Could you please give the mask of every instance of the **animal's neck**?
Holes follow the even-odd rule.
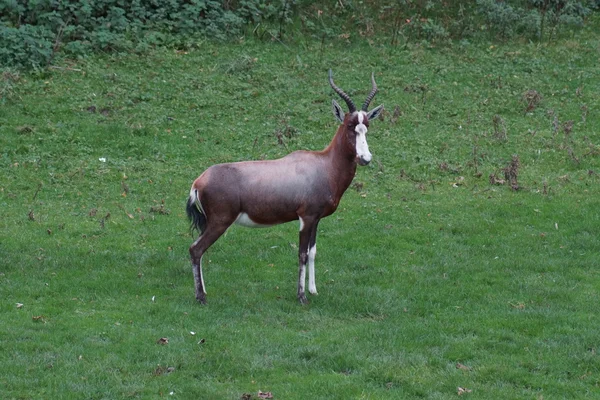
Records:
[[[356,162],[356,151],[348,141],[346,137],[345,126],[341,125],[335,135],[328,147],[324,151],[331,163],[330,174],[330,181],[337,195],[340,197],[345,191],[351,183],[355,175],[357,163]]]

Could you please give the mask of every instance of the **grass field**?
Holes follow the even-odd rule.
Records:
[[[597,21],[572,37],[546,46],[526,43],[391,47],[372,43],[297,44],[261,43],[203,44],[200,50],[185,53],[159,49],[145,57],[122,55],[61,62],[58,67],[34,74],[3,73],[1,83],[0,122],[0,398],[7,399],[258,399],[270,392],[275,399],[450,399],[569,399],[600,398],[599,332],[600,250],[600,36]],[[337,83],[360,103],[370,88],[369,75],[374,70],[380,91],[372,103],[386,105],[385,117],[371,124],[368,140],[375,160],[360,170],[336,213],[321,222],[316,266],[319,294],[305,307],[296,302],[298,225],[289,224],[261,231],[234,227],[209,250],[204,265],[209,305],[196,304],[187,250],[193,239],[183,210],[190,184],[209,165],[220,162],[280,157],[295,149],[323,149],[336,130],[326,72],[332,67]],[[515,154],[520,164],[509,168]]]

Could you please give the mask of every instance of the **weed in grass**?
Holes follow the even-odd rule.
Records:
[[[20,73],[9,69],[4,69],[0,77],[0,103],[5,104],[9,98],[13,97],[15,87],[20,80]]]
[[[501,141],[506,141],[508,137],[507,136],[507,132],[506,125],[504,120],[501,116],[496,114],[497,115],[494,115],[492,119],[494,132],[494,138]]]
[[[521,189],[518,183],[518,178],[520,163],[518,155],[513,155],[510,162],[503,170],[506,181],[510,186],[511,189],[515,191]]]
[[[522,98],[524,103],[526,104],[525,112],[530,112],[534,110],[539,104],[542,100],[542,95],[537,92],[537,91],[533,89],[529,89],[524,93]]]

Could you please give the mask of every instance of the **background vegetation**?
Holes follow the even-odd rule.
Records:
[[[452,19],[442,19],[442,2],[398,2],[409,17],[371,8],[372,14],[358,12],[375,3],[344,3],[319,10],[314,3],[290,3],[291,21],[276,19],[241,25],[240,35],[221,42],[193,35],[164,34],[164,45],[144,47],[153,33],[131,35],[131,45],[98,49],[92,40],[79,56],[67,51],[70,40],[47,36],[55,55],[47,69],[28,56],[1,71],[0,92],[0,397],[10,399],[76,398],[329,399],[449,398],[508,399],[597,398],[600,388],[599,323],[600,143],[599,19],[593,12],[582,17],[583,26],[547,23],[541,40],[515,29],[501,33],[486,22],[457,36]],[[370,71],[375,71],[380,90],[373,103],[387,105],[382,118],[372,123],[368,138],[374,161],[360,170],[336,214],[320,223],[317,269],[318,294],[303,308],[295,300],[298,225],[289,224],[259,231],[234,227],[210,249],[204,262],[209,305],[202,307],[195,302],[187,248],[193,240],[183,209],[190,183],[209,165],[220,162],[280,157],[296,149],[323,149],[336,130],[326,76],[332,67],[338,84],[359,102],[368,93]],[[388,31],[361,30],[368,14],[403,24]],[[412,22],[444,28],[446,35],[429,37]],[[499,6],[538,12],[531,3],[506,2]],[[463,9],[483,10],[484,3],[464,3]],[[239,10],[242,4],[232,2],[219,10]],[[13,21],[11,29],[27,29]]]
[[[517,36],[536,41],[549,41],[566,30],[583,25],[590,12],[600,6],[600,0],[467,0],[449,2],[442,0],[359,0],[322,2],[313,0],[194,0],[188,1],[174,0],[161,2],[142,0],[127,2],[120,0],[83,1],[61,0],[1,0],[0,5],[0,65],[21,68],[39,67],[51,63],[56,54],[81,57],[95,51],[146,53],[158,46],[167,46],[181,50],[199,47],[199,38],[223,40],[245,36],[254,36],[263,40],[281,40],[290,41],[315,40],[327,41],[337,39],[347,40],[366,39],[388,42],[392,46],[421,40],[432,42],[490,37],[501,40]]]

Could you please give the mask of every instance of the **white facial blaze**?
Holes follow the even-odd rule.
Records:
[[[358,118],[359,124],[363,124],[364,120],[365,114],[363,111],[359,111],[358,114]]]
[[[356,137],[356,150],[357,156],[367,163],[371,162],[372,156],[369,150],[366,137],[367,127],[363,123],[365,117],[365,113],[361,110],[358,114],[358,120],[359,124],[355,127]]]

